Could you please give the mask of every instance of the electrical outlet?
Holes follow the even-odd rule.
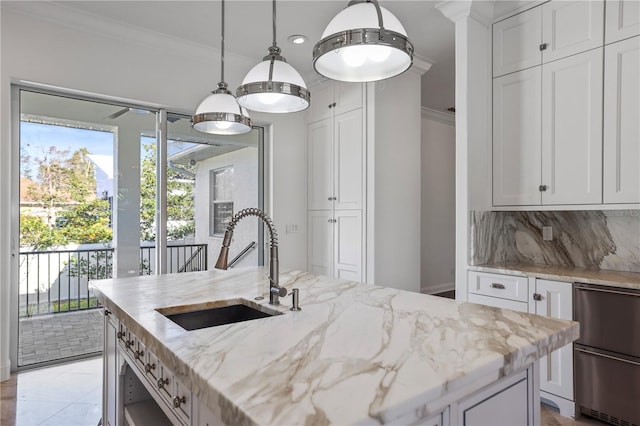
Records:
[[[542,230],[543,236],[543,240],[546,241],[552,241],[553,239],[553,235],[552,226],[543,226]]]
[[[288,234],[297,233],[298,231],[298,225],[296,224],[287,224],[286,227],[286,233]]]

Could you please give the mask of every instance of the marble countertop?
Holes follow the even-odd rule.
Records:
[[[412,423],[432,416],[454,401],[527,366],[540,357],[579,338],[579,325],[574,322],[543,317],[421,294],[291,271],[281,272],[280,283],[288,289],[299,288],[301,312],[289,312],[291,297],[282,298],[278,310],[285,314],[263,319],[191,331],[186,331],[156,311],[160,308],[204,303],[211,301],[239,298],[253,299],[257,294],[266,294],[268,285],[266,269],[212,271],[94,281],[92,285],[100,301],[123,322],[185,383],[190,383],[191,391],[227,424],[295,424]],[[268,298],[257,303],[268,304]]]
[[[519,274],[543,279],[594,284],[625,288],[640,289],[640,273],[604,270],[598,270],[574,267],[550,265],[539,265],[515,263],[506,263],[504,264],[489,264],[468,266],[468,269],[478,271],[485,272],[509,274]]]

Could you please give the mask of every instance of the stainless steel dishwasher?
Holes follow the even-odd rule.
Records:
[[[574,317],[580,324],[580,339],[574,343],[575,385],[576,413],[593,417],[611,424],[625,426],[640,425],[640,290],[587,284],[575,283],[574,288]]]

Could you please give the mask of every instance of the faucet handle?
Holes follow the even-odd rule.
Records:
[[[274,294],[278,294],[281,297],[285,297],[287,294],[287,289],[284,287],[271,287],[270,291]]]

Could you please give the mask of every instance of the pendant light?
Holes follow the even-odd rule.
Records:
[[[287,113],[305,110],[310,104],[310,94],[301,75],[290,65],[286,61],[284,57],[280,55],[281,51],[276,42],[276,2],[273,0],[272,12],[273,22],[273,43],[268,49],[268,55],[264,57],[262,62],[253,67],[247,74],[241,86],[237,89],[236,94],[240,105],[250,110],[271,113]]]
[[[397,75],[407,70],[412,65],[414,49],[412,43],[408,40],[406,31],[400,22],[391,12],[380,6],[376,0],[353,0],[329,22],[320,40],[313,49],[313,68],[320,74],[331,79],[350,82],[365,82],[383,80]]]
[[[225,2],[222,0],[222,28],[221,51],[221,81],[217,84],[217,89],[201,101],[196,110],[192,120],[192,125],[194,129],[202,132],[223,135],[231,135],[247,133],[251,130],[251,120],[246,110],[239,105],[236,99],[228,89],[228,85],[224,80],[224,43],[225,21]]]

